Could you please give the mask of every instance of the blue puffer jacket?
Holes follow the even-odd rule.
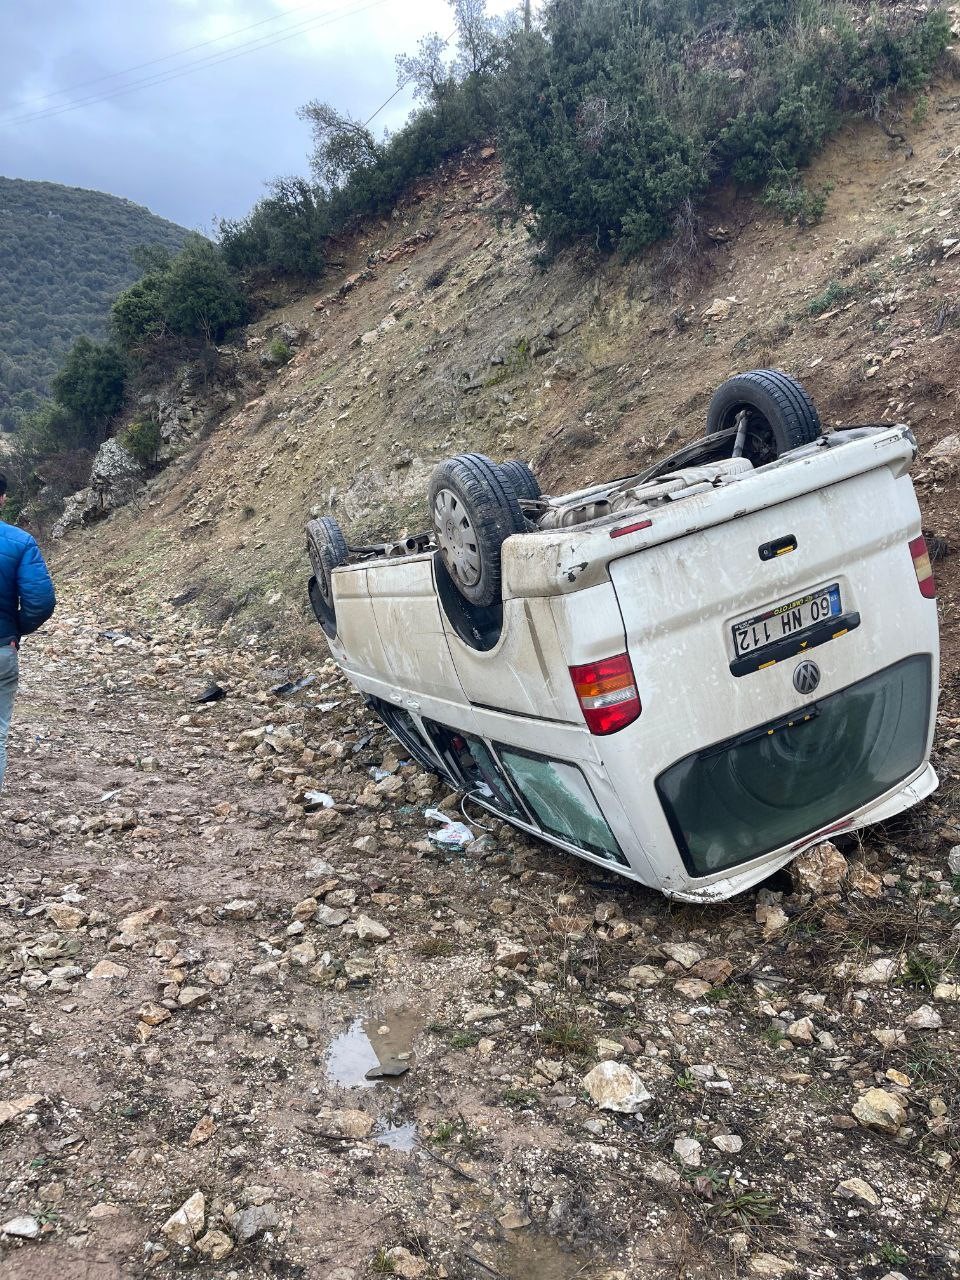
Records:
[[[54,613],[55,599],[53,584],[39,548],[33,537],[19,528],[0,521],[0,639],[19,638],[38,629]]]

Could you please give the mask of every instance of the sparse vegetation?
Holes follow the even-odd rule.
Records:
[[[776,1198],[767,1193],[751,1190],[741,1191],[736,1189],[736,1184],[731,1180],[732,1192],[729,1196],[714,1203],[711,1207],[712,1217],[726,1225],[747,1228],[767,1222],[776,1215],[778,1208]]]
[[[292,351],[288,344],[281,338],[277,337],[272,340],[268,348],[268,354],[272,362],[277,365],[282,365],[288,363],[292,356]]]
[[[379,1276],[392,1276],[397,1274],[395,1263],[390,1257],[386,1249],[379,1249],[370,1262],[370,1269],[373,1274]]]
[[[839,281],[832,279],[824,289],[807,303],[806,310],[810,316],[819,316],[833,309],[842,305],[856,293],[855,287],[845,285]]]
[[[162,438],[159,423],[154,419],[148,418],[133,422],[125,429],[120,438],[121,442],[131,455],[143,466],[147,467],[155,464],[162,442]]]
[[[591,1047],[591,1040],[578,1017],[572,1012],[557,1012],[544,1018],[538,1036],[543,1045],[563,1056],[574,1056],[587,1053]]]
[[[785,222],[794,223],[802,227],[807,227],[819,222],[825,211],[829,195],[832,189],[831,184],[825,184],[814,191],[805,186],[798,172],[794,170],[772,180],[764,190],[763,201],[768,207],[774,208],[782,214]]]

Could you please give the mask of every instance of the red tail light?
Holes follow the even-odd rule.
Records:
[[[925,598],[932,599],[936,597],[936,584],[929,552],[925,539],[922,535],[910,541],[909,546],[921,594]]]
[[[597,662],[568,668],[588,728],[593,735],[607,735],[618,731],[633,722],[641,714],[641,705],[630,659],[626,652]]]

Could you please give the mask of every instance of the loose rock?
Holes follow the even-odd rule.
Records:
[[[638,1075],[628,1065],[611,1060],[598,1063],[583,1079],[583,1085],[594,1102],[602,1109],[628,1114],[635,1114],[653,1099]]]

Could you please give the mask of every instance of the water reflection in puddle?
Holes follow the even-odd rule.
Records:
[[[417,1127],[414,1121],[399,1123],[388,1123],[383,1127],[372,1134],[373,1141],[378,1145],[405,1152],[412,1150],[417,1140]]]
[[[330,1082],[345,1088],[368,1088],[381,1079],[395,1081],[407,1072],[416,1060],[412,1050],[413,1039],[422,1025],[419,1016],[411,1010],[396,1009],[364,1020],[358,1018],[331,1041],[326,1054],[326,1072]]]

